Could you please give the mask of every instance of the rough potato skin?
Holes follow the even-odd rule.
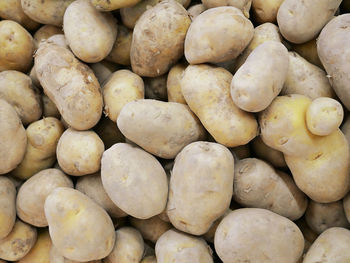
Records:
[[[137,22],[134,29],[130,55],[132,71],[141,76],[154,77],[162,75],[167,72],[172,65],[183,55],[184,47],[184,42],[187,31],[191,21],[185,8],[180,4],[173,0],[167,0],[158,4],[154,7],[144,12]]]
[[[202,2],[205,8],[208,9],[223,6],[232,6],[237,8],[241,10],[244,15],[248,18],[249,18],[249,12],[252,2],[252,0],[202,0]]]
[[[6,177],[2,176],[0,176],[0,239],[5,238],[11,231],[15,223],[16,217],[16,190],[15,186],[11,181],[11,180]]]
[[[106,58],[107,61],[113,62],[121,65],[125,65],[127,66],[131,64],[130,59],[130,52],[132,40],[132,36],[133,32],[129,29],[123,25],[118,25],[118,32],[116,40],[110,53],[109,54]]]
[[[304,238],[300,230],[293,222],[286,218],[264,209],[254,208],[244,208],[235,210],[227,215],[220,223],[216,231],[214,243],[216,251],[220,258],[223,262],[238,263],[242,262],[277,263],[283,262],[286,263],[296,263],[302,254],[304,246]]]
[[[110,11],[122,8],[129,7],[136,5],[137,3],[141,1],[142,0],[91,0],[92,5],[98,10],[101,11]]]
[[[350,14],[344,14],[333,19],[324,27],[319,36],[317,43],[317,49],[319,57],[327,73],[330,77],[331,86],[333,87],[338,97],[347,108],[350,109],[350,92],[348,88],[350,81],[350,67],[347,58],[350,54],[350,47],[344,43],[348,43],[350,39]]]
[[[63,47],[48,43],[40,46],[35,57],[35,65],[37,76],[47,96],[54,102],[65,121],[73,128],[79,130],[86,130],[92,128],[100,119],[102,112],[103,101],[99,83],[91,69],[76,59],[70,51]]]

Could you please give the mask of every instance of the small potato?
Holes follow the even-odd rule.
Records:
[[[126,7],[128,7],[136,5],[141,0],[91,0],[92,5],[98,10],[101,11],[110,11]]]
[[[190,64],[199,64],[207,62],[216,63],[227,61],[236,58],[245,48],[253,38],[254,30],[253,24],[248,20],[238,8],[229,6],[230,7],[225,7],[212,8],[207,10],[202,13],[193,21],[188,30],[185,42],[185,57]]]
[[[31,250],[35,243],[37,239],[37,233],[36,228],[24,223],[17,219],[13,228],[11,232],[4,238],[0,240],[0,258],[9,261],[15,261],[19,260],[25,256]]]
[[[266,161],[271,164],[275,167],[280,168],[285,168],[287,167],[286,162],[285,162],[283,153],[272,148],[265,144],[262,140],[260,136],[254,139],[251,145],[254,151],[254,152],[258,158]]]
[[[244,208],[235,210],[226,216],[221,222],[216,230],[214,243],[217,254],[223,262],[239,263],[240,262],[279,263],[296,263],[302,254],[304,246],[304,239],[300,230],[293,222],[286,218],[265,209],[253,208]]]
[[[75,55],[84,62],[95,63],[104,59],[111,51],[117,36],[117,23],[112,14],[99,12],[90,2],[90,0],[76,0],[69,6],[64,14],[63,28],[68,44]]]
[[[159,157],[167,159],[173,159],[187,144],[204,138],[205,132],[199,121],[193,114],[186,105],[172,102],[163,102],[155,100],[145,100],[130,102],[123,107],[117,120],[117,124],[120,130],[126,138],[137,144],[147,151]]]
[[[119,25],[118,28],[118,32],[116,40],[112,49],[108,56],[107,55],[106,60],[122,65],[126,65],[127,66],[131,64],[130,59],[130,52],[132,40],[132,36],[133,32],[129,29],[123,25]]]
[[[277,19],[278,25],[284,38],[293,43],[297,43],[298,44],[306,42],[315,38],[321,30],[328,22],[333,17],[341,2],[341,0],[319,0],[316,7],[314,1],[310,0],[298,1],[300,0],[284,0],[279,9],[278,8]]]
[[[181,232],[174,229],[171,229],[164,233],[158,240],[156,244],[155,248],[157,263],[166,263],[170,262],[179,263],[213,263],[212,253],[209,247],[205,241],[201,238],[194,237],[190,235]]]
[[[25,155],[22,161],[11,173],[14,176],[21,179],[27,179],[42,170],[52,167],[56,160],[56,148],[59,140],[64,130],[62,123],[57,119],[52,117],[48,117],[35,122],[31,123],[26,130],[28,143]]]
[[[129,70],[123,69],[113,73],[104,84],[102,88],[103,96],[105,105],[104,110],[105,114],[114,122],[116,122],[122,108],[129,102],[144,98],[144,83],[141,77]]]
[[[109,255],[113,248],[115,241],[115,236],[114,227],[112,221],[105,210],[88,197],[80,192],[76,190],[64,187],[58,187],[46,198],[45,205],[45,213],[49,226],[49,231],[53,244],[62,255],[69,259],[79,261],[85,261],[101,259]]]
[[[251,7],[252,1],[253,0],[202,0],[202,2],[205,8],[208,9],[223,6],[232,6],[237,8],[241,10],[244,15],[248,18],[249,18],[249,11]]]
[[[279,11],[280,6],[284,0],[252,0],[252,7],[251,7],[255,20],[259,23],[264,23],[268,22],[275,23],[276,21],[277,15],[278,9]]]
[[[257,134],[257,123],[253,115],[243,111],[234,104],[230,95],[230,85],[232,78],[232,74],[224,69],[207,65],[191,65],[186,68],[184,75],[181,81],[181,85],[182,93],[186,101],[190,108],[200,120],[203,125],[216,141],[228,147],[234,147],[246,144],[254,138]]]
[[[114,204],[107,194],[103,186],[100,173],[95,173],[97,174],[88,175],[78,178],[76,185],[76,189],[88,196],[103,208],[104,208],[109,215],[113,218],[125,217],[127,214]]]
[[[63,133],[58,142],[57,147],[57,160],[59,164],[63,171],[70,175],[77,176],[85,175],[94,173],[100,170],[100,164],[101,158],[105,148],[103,142],[95,132],[91,131],[77,131],[73,129],[69,128]]]
[[[42,94],[42,105],[43,117],[53,117],[59,119],[60,119],[60,114],[55,104],[44,94]]]
[[[0,21],[0,47],[1,45],[0,54],[0,72],[6,70],[15,70],[23,72],[27,72],[32,64],[34,48],[34,42],[32,37],[26,29],[16,22],[9,20]]]
[[[206,10],[206,7],[202,4],[197,4],[192,6],[187,10],[189,15],[192,20],[192,22],[195,18]]]
[[[139,148],[125,143],[118,143],[113,146],[104,152],[101,161],[101,176],[103,185],[108,195],[114,203],[126,213],[134,217],[141,219],[146,219],[161,213],[164,209],[166,205],[168,192],[168,184],[166,175],[164,169],[155,157]]]
[[[141,261],[140,263],[157,263],[157,260],[155,256],[146,256],[148,257],[144,257]]]
[[[58,250],[52,244],[50,251],[50,263],[81,263],[80,261],[76,261],[68,259],[62,256]],[[84,263],[100,263],[103,261],[99,260],[92,260]]]
[[[102,261],[105,263],[138,263],[141,261],[144,251],[144,242],[142,237],[139,231],[131,227],[124,227],[116,230],[116,240],[115,245],[112,251],[107,258]]]
[[[33,37],[34,38],[34,42],[36,49],[38,48],[40,43],[57,34],[63,34],[63,32],[61,28],[56,26],[50,25],[44,25],[38,29],[35,33]]]
[[[17,213],[18,217],[25,222],[37,227],[44,227],[48,225],[45,215],[44,210],[44,204],[47,197],[53,190],[59,187],[68,187],[73,188],[73,184],[70,178],[58,169],[51,168],[43,170],[30,178],[22,185],[18,192],[16,203]]]
[[[111,121],[110,119],[106,117],[102,117],[100,121],[94,128],[94,130],[103,142],[105,146],[105,150],[109,148],[113,145],[120,142],[125,142],[125,138],[118,128],[115,122]]]
[[[330,134],[338,129],[342,123],[344,114],[342,106],[337,100],[329,98],[322,97],[314,100],[310,105],[307,110],[306,115],[307,127],[313,134],[321,136],[325,136]]]
[[[298,54],[309,62],[317,66],[322,69],[323,69],[323,66],[319,58],[317,51],[317,46],[316,39],[313,39],[309,41],[301,44],[292,44],[292,50],[297,52]]]
[[[20,119],[15,110],[9,103],[2,99],[0,99],[0,128],[1,126],[0,133],[0,174],[5,174],[16,168],[19,163],[23,160],[26,150],[27,143],[27,139],[26,132],[24,128]]]
[[[155,7],[145,11],[136,24],[134,29],[130,55],[132,71],[141,76],[154,77],[162,75],[167,72],[172,65],[176,63],[179,58],[183,55],[185,37],[191,21],[185,8],[174,0],[166,0],[156,5]]]
[[[269,106],[272,101],[281,91],[287,75],[289,63],[288,51],[283,44],[275,41],[268,41],[261,44],[255,49],[253,50],[244,63],[233,76],[231,84],[231,96],[235,104],[243,110],[250,112],[260,112]]]
[[[151,99],[165,101],[167,100],[167,76],[166,74],[161,76],[150,78],[145,78],[145,98],[147,99]]]
[[[92,128],[99,120],[101,116],[103,103],[100,87],[97,79],[90,68],[80,62],[70,51],[63,47],[54,44],[46,43],[41,45],[36,53],[35,60],[35,70],[46,95],[54,102],[65,121],[72,127],[78,130],[86,130]]]
[[[181,87],[181,80],[184,76],[184,72],[187,66],[179,63],[172,67],[168,73],[166,87],[167,85],[167,91],[168,101],[171,102],[175,102],[179,103],[186,104],[186,102],[182,94]]]
[[[108,80],[108,79],[111,75],[113,73],[120,68],[119,66],[111,62],[104,60],[101,61],[96,63],[90,64],[90,66],[98,80],[101,86],[105,83],[104,82]]]
[[[329,262],[345,263],[350,262],[350,230],[343,228],[335,227],[327,230],[320,235],[315,241],[312,245],[304,258],[303,263]]]
[[[16,190],[15,186],[8,177],[0,176],[0,240],[6,237],[11,231],[15,223],[16,219],[16,203],[15,205],[16,197]]]

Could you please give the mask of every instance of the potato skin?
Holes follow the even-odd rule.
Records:
[[[251,145],[255,154],[258,158],[266,161],[271,164],[275,167],[280,168],[286,168],[287,166],[286,162],[285,162],[283,153],[272,148],[265,144],[262,140],[260,136],[259,136],[254,139],[254,140]]]
[[[6,177],[2,176],[0,176],[0,240],[6,237],[11,231],[15,223],[16,219],[16,190],[15,186],[11,181],[11,180]]]
[[[171,102],[175,102],[179,103],[186,104],[186,102],[182,94],[181,87],[181,80],[184,75],[184,72],[187,66],[179,63],[172,67],[169,72],[167,76],[167,91],[168,101]]]
[[[167,74],[164,74],[164,75],[151,78],[145,78],[145,98],[148,99],[152,99],[156,100],[165,101],[167,100],[167,85],[166,87],[167,79]]]
[[[56,26],[50,25],[44,25],[38,29],[33,36],[36,49],[38,48],[40,43],[46,40],[52,36],[58,34],[63,34],[63,32],[61,28]]]
[[[107,61],[113,62],[121,65],[125,65],[127,66],[131,64],[130,59],[130,52],[132,40],[132,36],[133,32],[129,29],[123,25],[118,25],[118,31],[117,35],[116,40],[112,48],[112,49],[106,58]]]
[[[202,0],[202,2],[205,8],[208,9],[223,6],[232,6],[237,8],[241,10],[244,15],[248,18],[249,18],[249,11],[251,7],[252,1],[253,0]]]
[[[47,96],[54,102],[62,116],[70,126],[78,130],[86,130],[92,128],[99,120],[101,116],[103,103],[100,86],[95,76],[90,68],[78,61],[70,51],[63,47],[47,43],[40,46],[35,57],[35,65],[37,76]]]
[[[110,11],[122,8],[127,7],[133,6],[139,2],[141,1],[139,0],[91,0],[92,5],[98,10],[101,11]]]
[[[52,245],[50,251],[50,263],[82,263],[79,261],[71,260],[66,258],[61,255],[57,249],[57,248]],[[84,263],[100,263],[103,261],[99,260],[92,260]]]
[[[197,4],[195,5],[194,5],[188,8],[188,10],[187,10],[190,17],[192,21],[199,15],[206,10],[205,6],[202,4]]]
[[[85,261],[101,259],[107,256],[112,250],[114,245],[115,239],[114,227],[112,221],[105,210],[85,195],[76,190],[64,187],[59,187],[54,190],[46,199],[44,208],[46,217],[49,225],[49,231],[53,244],[64,257],[78,261]]]
[[[93,71],[99,82],[102,88],[103,83],[108,80],[112,73],[118,70],[121,67],[112,62],[110,62],[106,60],[102,60],[102,61],[95,63],[93,63],[89,65],[90,67]]]
[[[53,117],[59,119],[60,119],[60,114],[55,104],[44,94],[42,94],[42,105],[43,117]]]
[[[284,0],[252,0],[252,7],[251,7],[253,15],[256,21],[260,23],[264,23],[268,22],[275,23],[277,18],[277,13],[279,9],[280,6]]]
[[[264,209],[254,208],[235,209],[223,219],[216,230],[214,243],[216,251],[222,261],[236,263],[247,261],[265,263],[275,263],[279,262],[290,263],[296,263],[302,254],[304,246],[304,239],[302,234],[298,227],[293,222],[286,218]],[[251,248],[260,248],[255,250]]]
[[[317,66],[322,69],[323,69],[323,66],[319,58],[317,50],[317,46],[316,39],[313,39],[309,41],[301,44],[291,44],[291,47],[293,51],[295,51],[301,56],[309,62]]]
[[[158,4],[154,7],[144,12],[137,22],[134,28],[130,54],[131,64],[133,72],[141,76],[154,77],[162,75],[167,72],[172,65],[183,55],[185,37],[191,21],[186,10],[182,5],[173,0],[167,0]],[[165,27],[169,30],[164,30]]]
[[[140,263],[157,263],[157,260],[155,256],[147,256],[143,258]]]

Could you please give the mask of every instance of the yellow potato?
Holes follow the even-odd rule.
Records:
[[[130,65],[130,52],[132,40],[132,31],[126,27],[122,25],[118,25],[118,32],[116,40],[112,49],[108,56],[107,55],[106,60],[122,65]]]
[[[15,223],[16,217],[16,206],[15,202],[16,198],[16,190],[15,186],[8,177],[0,176],[0,240],[6,237],[11,231]]]
[[[96,63],[94,63],[90,64],[90,66],[98,80],[101,86],[103,85],[105,81],[107,81],[111,74],[120,68],[119,66],[111,62],[104,60],[101,61]]]
[[[179,63],[172,67],[169,72],[167,76],[167,81],[166,85],[167,89],[167,93],[168,101],[171,102],[175,102],[179,103],[186,104],[186,102],[182,94],[181,87],[181,80],[184,74],[184,72],[187,66],[185,64],[181,64]]]
[[[60,114],[55,104],[44,94],[42,94],[42,104],[43,117],[53,117],[59,119],[60,119]]]
[[[277,13],[280,6],[284,0],[252,0],[252,7],[251,7],[255,20],[260,23],[264,23],[268,22],[275,23],[276,21]]]
[[[150,99],[165,101],[167,100],[167,74],[164,75],[151,78],[145,78],[145,98]]]
[[[293,51],[295,51],[301,56],[309,62],[323,69],[323,66],[319,58],[317,51],[317,46],[316,39],[313,39],[309,41],[301,44],[293,44],[293,42],[291,46]]]
[[[141,1],[139,0],[91,0],[92,5],[98,10],[101,11],[110,11],[122,8],[127,7],[133,6],[139,2]]]
[[[271,164],[275,167],[280,168],[286,168],[287,166],[286,162],[285,162],[283,153],[270,147],[263,142],[260,136],[254,139],[252,143],[252,147],[257,157],[266,161]]]
[[[205,8],[208,9],[223,6],[232,6],[237,8],[241,10],[244,15],[248,18],[249,18],[249,12],[251,7],[252,1],[253,0],[202,0],[202,2]]]
[[[40,43],[43,42],[52,36],[56,35],[57,34],[63,34],[63,32],[61,28],[57,26],[49,25],[44,25],[38,29],[33,36],[36,49],[38,48]]]
[[[110,119],[106,117],[102,117],[100,121],[94,128],[94,130],[103,142],[105,146],[105,150],[109,148],[113,145],[120,142],[125,142],[125,138],[118,128],[115,122],[111,121]]]

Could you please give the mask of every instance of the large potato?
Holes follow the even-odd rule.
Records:
[[[99,121],[102,111],[103,101],[100,86],[92,70],[78,60],[74,56],[70,51],[63,47],[47,43],[40,46],[35,57],[35,65],[37,76],[45,92],[48,96],[55,104],[66,122],[72,127],[78,130],[86,130],[91,128]]]
[[[251,7],[255,20],[260,23],[264,23],[269,22],[274,23],[276,22],[277,14],[278,11],[280,6],[284,0],[252,0],[252,7]]]
[[[275,167],[279,168],[283,168],[287,167],[286,162],[285,162],[283,153],[272,148],[266,145],[262,140],[260,136],[254,139],[251,145],[253,149],[256,156],[261,159],[266,161],[271,164]]]
[[[116,143],[123,142],[125,142],[125,139],[123,135],[119,130],[115,122],[111,121],[110,119],[106,117],[102,117],[100,121],[94,128],[94,130],[103,142],[106,150]]]
[[[79,261],[71,260],[66,258],[62,256],[58,250],[52,244],[50,251],[50,263],[82,263]],[[84,263],[100,263],[103,261],[99,260],[92,260]]]
[[[40,43],[57,34],[63,34],[63,32],[61,28],[56,26],[50,25],[44,25],[38,29],[33,36],[36,49],[37,48],[38,48]]]
[[[141,76],[153,77],[162,75],[167,72],[172,65],[183,55],[185,37],[191,21],[186,10],[182,5],[173,0],[167,0],[157,4],[155,7],[145,11],[138,21],[134,29],[130,56],[132,68],[135,73]]]
[[[227,215],[221,222],[216,230],[214,243],[216,251],[223,262],[237,263],[241,262],[278,263],[296,263],[302,254],[304,246],[304,239],[300,230],[293,222],[286,218],[264,209],[254,208],[245,208],[236,210]]]
[[[252,1],[253,0],[202,0],[202,2],[205,8],[208,9],[223,6],[232,6],[237,8],[241,10],[246,17],[249,18],[249,12],[251,7]]]
[[[139,101],[130,102],[123,107],[117,120],[117,124],[120,130],[126,138],[137,144],[147,151],[161,158],[170,159],[174,158],[181,149],[190,143],[204,138],[205,133],[203,127],[187,106],[179,103],[169,102],[163,102],[155,100],[137,100]]]
[[[139,2],[141,1],[139,0],[91,0],[92,5],[98,10],[101,11],[110,11],[122,8],[127,7],[133,6]]]
[[[233,147],[246,144],[254,138],[257,134],[257,123],[253,115],[243,111],[234,104],[230,95],[230,85],[232,78],[232,74],[225,69],[207,65],[193,65],[187,67],[181,82],[182,93],[187,103],[191,109],[198,117],[204,126],[217,142],[229,147]]]
[[[186,104],[186,102],[182,94],[181,87],[181,80],[184,74],[184,72],[187,66],[184,64],[179,63],[172,67],[169,72],[167,76],[167,85],[166,83],[167,89],[167,93],[168,101],[171,102],[175,102],[179,103]]]
[[[112,49],[108,56],[107,55],[106,60],[122,65],[126,65],[126,66],[130,65],[130,52],[132,40],[132,36],[133,32],[129,29],[123,25],[119,25],[118,28],[118,32],[116,40]]]
[[[15,223],[16,217],[16,190],[15,186],[11,181],[11,180],[6,177],[2,176],[0,176],[0,240],[8,235],[11,231]]]
[[[190,64],[198,64],[207,62],[216,63],[231,60],[237,57],[245,48],[253,38],[254,30],[253,24],[247,19],[239,9],[230,6],[228,7],[222,7],[212,8],[203,12],[193,21],[188,30],[185,42],[185,57]]]
[[[53,244],[63,256],[69,259],[79,261],[85,261],[101,259],[109,255],[113,248],[115,240],[115,236],[114,227],[111,219],[105,210],[85,195],[76,190],[64,187],[58,187],[46,198],[45,205],[45,213],[49,226],[49,231]]]
[[[141,219],[146,219],[161,213],[164,209],[166,205],[168,192],[168,184],[166,175],[164,169],[155,157],[139,148],[125,143],[118,143],[113,146],[104,152],[101,161],[101,176],[103,185],[108,195],[114,203],[126,213],[134,217]]]
[[[50,169],[46,169],[36,174],[23,183],[21,187],[18,192],[16,203],[17,214],[20,219],[34,226],[39,227],[44,227],[48,225],[45,215],[44,208],[44,204],[47,197],[53,190],[59,187],[68,187],[73,188],[73,184],[70,178],[65,175],[61,170],[52,168]]]

